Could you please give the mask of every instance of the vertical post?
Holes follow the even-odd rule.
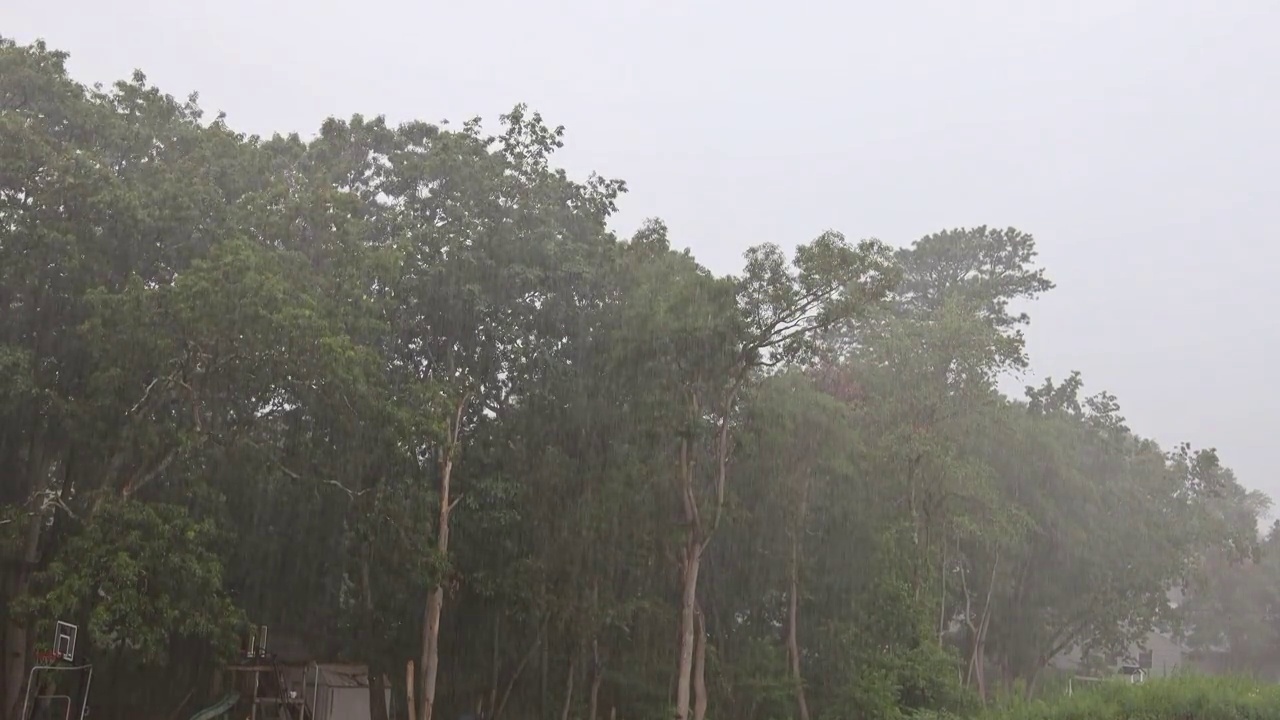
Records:
[[[93,669],[92,665],[88,665],[88,675],[82,695],[82,708],[80,714],[80,720],[84,720],[87,713],[87,702],[92,681],[93,675]]]
[[[258,704],[258,695],[260,676],[260,672],[256,667],[253,671],[253,688],[251,702],[251,709],[250,720],[257,720]]]
[[[29,716],[28,712],[31,695],[31,688],[36,671],[41,668],[39,666],[33,666],[29,673],[28,681],[24,698],[23,709],[22,714],[19,720],[26,720]]]
[[[318,661],[314,663],[315,669],[315,676],[313,690],[313,705],[311,710],[312,716],[312,720],[318,720],[318,693],[321,679],[320,670],[320,666]]]

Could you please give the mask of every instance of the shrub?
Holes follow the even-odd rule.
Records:
[[[1174,678],[1150,680],[1140,685],[1132,685],[1122,681],[1097,685],[1069,696],[1031,702],[986,713],[984,720],[1280,720],[1280,685],[1262,684],[1248,679],[1227,677],[1186,676]]]

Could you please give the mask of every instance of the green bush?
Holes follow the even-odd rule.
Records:
[[[1074,695],[1035,701],[988,712],[981,720],[1259,720],[1280,719],[1280,685],[1261,684],[1250,679],[1194,676],[1150,680],[1137,686],[1121,681],[1101,684],[1077,691]]]

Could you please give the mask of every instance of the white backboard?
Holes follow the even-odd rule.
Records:
[[[78,627],[74,624],[58,621],[56,625],[53,649],[60,659],[69,662],[73,662],[78,631]]]

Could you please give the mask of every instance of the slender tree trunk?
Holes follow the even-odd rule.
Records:
[[[568,720],[572,706],[576,673],[576,656],[570,660],[567,677],[564,701],[561,713],[561,720]]]
[[[962,563],[959,567],[959,576],[961,587],[965,602],[963,613],[964,622],[970,631],[972,645],[968,664],[965,673],[961,679],[965,687],[971,687],[975,671],[975,660],[980,638],[979,627],[973,623],[972,604],[972,593],[967,584],[967,567]]]
[[[944,540],[941,544],[940,585],[939,608],[938,639],[939,646],[943,645],[946,628],[946,611],[947,585],[946,580],[947,556],[946,552],[947,548],[947,544],[945,541],[945,529],[944,531]]]
[[[690,720],[691,684],[695,651],[697,588],[703,546],[700,519],[694,484],[694,462],[689,441],[682,438],[680,445],[679,482],[686,526],[685,546],[681,565],[682,577],[679,647],[676,683],[675,720]],[[695,415],[698,411],[698,404],[695,396],[693,403]]]
[[[592,663],[591,672],[592,680],[589,695],[588,712],[587,716],[589,720],[596,720],[598,711],[598,698],[603,679],[603,664],[600,657],[598,639],[592,642]]]
[[[701,561],[702,547],[691,530],[686,544],[682,582],[682,592],[680,625],[681,631],[677,674],[675,720],[689,720],[693,666],[695,651],[697,585]]]
[[[432,720],[439,665],[439,633],[444,597],[444,584],[438,584],[430,593],[424,612],[422,647],[422,686],[418,716],[420,720]],[[453,421],[448,430],[448,437],[440,459],[440,493],[437,535],[437,549],[441,556],[447,556],[449,547],[450,525],[450,516],[454,500],[451,493],[451,477],[460,434],[462,417],[467,403],[467,396],[463,395],[456,406]]]
[[[1029,701],[1034,698],[1036,690],[1038,689],[1039,682],[1043,674],[1044,665],[1040,664],[1032,673],[1026,685],[1025,700]]]
[[[982,619],[979,626],[973,660],[978,692],[981,700],[985,703],[988,698],[988,686],[985,673],[986,667],[985,649],[990,623],[990,597],[988,597],[984,610]]]
[[[981,701],[985,703],[988,697],[987,685],[985,675],[985,667],[986,663],[985,652],[985,638],[980,637],[974,649],[972,661],[972,666],[974,670],[974,675],[977,687],[977,692]]]
[[[385,684],[382,675],[374,670],[373,664],[370,662],[369,683],[369,700],[370,720],[388,720],[388,712],[386,704]],[[370,549],[366,548],[361,563],[360,571],[363,601],[365,612],[365,631],[367,640],[372,641],[374,630],[374,607],[370,571],[369,555]]]
[[[406,664],[406,707],[407,720],[416,720],[417,707],[415,693],[415,688],[417,675],[415,671],[415,664],[413,659],[409,659]]]
[[[491,715],[496,714],[499,678],[500,670],[500,643],[501,613],[495,613],[492,655],[492,673],[488,703],[489,711]]]
[[[539,628],[537,636],[527,652],[517,665],[502,694],[496,705],[491,705],[492,716],[489,720],[497,720],[506,706],[515,685],[521,674],[542,644],[545,628]]]
[[[907,474],[908,496],[908,507],[912,523],[912,543],[918,553],[917,558],[921,554],[922,540],[922,526],[920,502],[918,496],[916,479],[918,467],[921,457],[917,456],[909,460]],[[927,560],[912,562],[912,590],[914,600],[919,601],[923,586],[923,575],[921,565],[923,561],[927,566]]]
[[[386,687],[383,675],[371,671],[368,678],[369,686],[369,696],[370,720],[388,720],[388,711],[386,703]]]
[[[598,672],[593,675],[592,682],[590,689],[588,709],[588,720],[597,720],[598,710],[599,693],[603,679],[603,674]]]
[[[539,716],[544,718],[550,715],[550,704],[549,676],[550,658],[549,654],[550,642],[545,642],[541,645],[540,664],[539,705]]]
[[[973,632],[974,639],[969,664],[969,676],[965,678],[967,686],[972,678],[977,687],[977,692],[981,701],[985,703],[988,697],[987,684],[985,674],[986,665],[985,648],[986,636],[989,625],[989,606],[984,611],[977,626],[970,623],[970,627]]]
[[[680,445],[680,488],[686,523],[686,543],[683,566],[679,656],[677,671],[675,720],[690,720],[691,685],[696,682],[698,689],[694,720],[703,720],[706,712],[705,667],[705,628],[699,627],[698,584],[702,555],[720,523],[725,502],[729,448],[729,419],[734,399],[745,378],[745,373],[733,381],[732,386],[724,396],[717,427],[715,444],[716,458],[715,495],[710,522],[704,524],[697,499],[694,478],[695,463],[689,439],[682,439]],[[702,418],[703,412],[697,393],[690,396],[692,417]],[[694,667],[696,654],[699,667]]]
[[[1006,652],[1001,658],[1001,681],[1004,692],[1011,694],[1014,688],[1016,679],[1016,674],[1012,660]]]
[[[985,646],[991,618],[991,607],[995,581],[1000,560],[1000,554],[998,549],[994,557],[991,574],[988,585],[982,616],[976,641],[974,661],[979,695],[985,703],[987,696],[987,686],[985,674]]]
[[[439,659],[438,652],[438,639],[443,600],[443,586],[437,586],[429,595],[427,606],[424,612],[424,629],[422,662],[424,669],[422,679],[419,714],[420,720],[431,720],[435,698]]]
[[[799,538],[793,534],[791,546],[787,631],[787,648],[791,674],[794,683],[799,720],[809,720],[810,716],[802,676],[798,638],[799,590]]]
[[[693,720],[705,720],[708,705],[707,688],[705,676],[706,668],[706,656],[707,634],[705,623],[705,617],[699,603],[695,613],[696,628],[693,676]]]

